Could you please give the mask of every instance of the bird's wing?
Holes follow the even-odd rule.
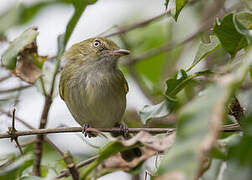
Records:
[[[64,96],[63,98],[64,92],[64,81],[61,75],[59,86],[59,94],[62,100],[64,100]]]
[[[127,94],[129,90],[128,84],[123,74],[120,70],[116,71],[120,74],[119,75],[124,82],[124,86],[125,94]]]
[[[124,83],[124,87],[126,94],[128,93],[129,89],[128,84],[125,78],[124,77],[125,82]]]

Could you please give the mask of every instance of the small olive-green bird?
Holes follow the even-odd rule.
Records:
[[[117,60],[122,56],[128,55],[130,52],[127,50],[121,49],[112,41],[108,39],[100,37],[96,37],[85,40],[72,46],[63,56],[65,64],[61,73],[59,88],[61,98],[64,100],[75,120],[82,126],[84,131],[87,127],[100,128],[107,128],[116,127],[121,121],[125,111],[126,105],[126,95],[128,91],[128,87],[127,82],[122,72],[117,67]],[[136,149],[129,150],[122,153],[122,157],[126,160],[131,161],[134,157],[142,155],[139,149],[135,148]]]

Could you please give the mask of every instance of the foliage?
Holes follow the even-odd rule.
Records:
[[[14,40],[7,50],[3,54],[1,60],[2,58],[2,64],[8,68],[10,69],[14,69],[16,67],[16,63],[18,54],[24,50],[27,45],[31,44],[35,40],[38,35],[37,29],[33,27],[26,30],[26,31],[21,34],[18,38]]]

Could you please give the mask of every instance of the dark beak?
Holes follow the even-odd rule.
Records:
[[[122,56],[129,55],[130,53],[130,51],[129,50],[121,49],[116,49],[118,50],[113,50],[114,55],[119,56],[119,57]]]

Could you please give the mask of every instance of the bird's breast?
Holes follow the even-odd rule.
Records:
[[[119,70],[107,71],[92,71],[84,72],[73,75],[66,83],[68,87],[69,91],[66,92],[68,97],[65,101],[74,117],[82,126],[84,122],[90,123],[92,127],[113,127],[116,123],[120,122],[124,113],[126,105],[126,97],[125,84],[126,82],[122,74]]]

